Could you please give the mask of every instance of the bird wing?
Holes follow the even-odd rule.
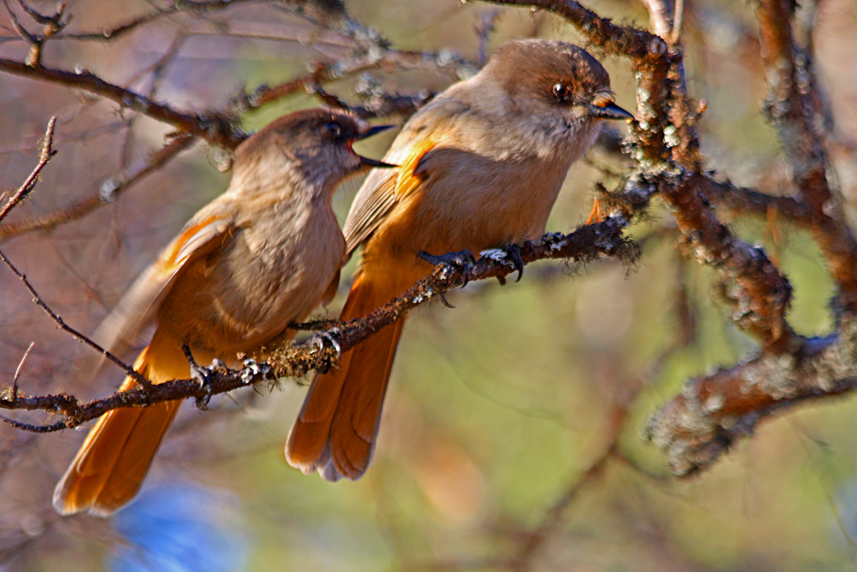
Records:
[[[400,166],[396,169],[375,169],[369,175],[356,196],[344,225],[343,231],[347,245],[346,258],[376,230],[389,212],[404,199],[418,190],[430,174],[422,166],[423,159],[446,138],[453,118],[469,108],[466,104],[454,98],[439,98],[430,103],[411,118],[397,137],[383,160]]]
[[[221,246],[235,226],[229,211],[215,201],[195,215],[187,224],[184,229],[161,254],[158,259],[143,272],[107,318],[101,324],[93,337],[96,342],[116,356],[126,355],[131,349],[145,344],[149,327],[153,324],[159,307],[169,292],[179,272],[191,262]]]

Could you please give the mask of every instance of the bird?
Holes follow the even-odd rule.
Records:
[[[134,363],[134,370],[155,384],[175,379],[187,379],[192,371],[182,346],[186,346],[196,363],[208,363],[216,359],[235,367],[239,352],[256,355],[272,344],[288,341],[294,333],[288,326],[305,318],[320,303],[329,301],[336,292],[346,244],[331,204],[334,192],[342,182],[374,167],[383,168],[392,165],[355,154],[351,144],[393,126],[375,126],[347,111],[319,108],[295,112],[281,117],[242,142],[235,150],[232,180],[226,191],[197,212],[132,286],[93,337],[114,353],[132,347],[153,323],[155,332]],[[55,490],[52,505],[62,515],[84,512],[107,517],[136,497],[155,455],[180,406],[180,401],[169,401],[142,408],[122,408],[109,411],[95,423]],[[119,391],[131,390],[138,384],[129,375]]]
[[[398,295],[431,272],[436,262],[462,263],[462,254],[486,251],[522,268],[518,243],[543,236],[547,219],[571,165],[593,145],[605,119],[632,119],[633,115],[616,105],[607,72],[595,58],[577,45],[551,39],[516,39],[502,44],[477,75],[448,87],[408,120],[382,160],[399,165],[398,169],[371,172],[356,195],[344,225],[348,257],[361,245],[363,255],[339,319],[343,321],[365,315]],[[325,480],[359,479],[372,462],[390,372],[405,321],[404,317],[341,356],[339,369],[315,377],[286,442],[286,461],[306,474],[318,471]]]

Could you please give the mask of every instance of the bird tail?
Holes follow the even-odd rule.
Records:
[[[122,408],[112,410],[102,416],[88,434],[80,449],[54,490],[53,505],[59,514],[68,515],[85,511],[98,516],[109,516],[130,501],[140,489],[164,435],[171,425],[180,406],[181,401],[169,401],[142,408]],[[134,369],[155,383],[187,376],[187,362],[183,363],[186,371],[165,378],[165,372],[154,370],[149,356],[151,347],[146,347],[135,361]],[[125,379],[119,391],[131,390],[137,383],[129,377]]]
[[[385,393],[396,350],[405,321],[404,317],[342,355],[339,369],[315,377],[300,412],[290,432],[286,447],[286,457],[290,465],[308,474],[318,470],[325,480],[336,481],[343,477],[353,480],[360,478],[371,463],[378,432]],[[390,280],[374,280],[363,271],[355,280],[340,317],[343,321],[364,316],[387,302],[399,293]]]

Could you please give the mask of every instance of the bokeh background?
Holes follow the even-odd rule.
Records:
[[[373,467],[361,481],[331,484],[291,469],[282,458],[285,438],[304,396],[306,380],[284,381],[281,389],[238,392],[202,413],[187,404],[165,443],[139,500],[111,519],[57,517],[50,505],[52,488],[84,437],[77,431],[38,435],[0,426],[0,571],[502,570],[538,538],[525,568],[538,571],[663,570],[837,570],[854,569],[857,522],[857,404],[852,398],[804,409],[770,421],[707,474],[686,482],[671,478],[660,455],[640,438],[646,419],[688,379],[754,351],[754,342],[734,328],[718,301],[709,270],[682,260],[669,212],[657,205],[631,231],[642,245],[642,258],[633,268],[609,261],[578,268],[552,262],[529,266],[520,284],[475,283],[449,297],[456,308],[422,307],[409,321],[393,374]],[[182,14],[157,20],[115,41],[50,41],[43,59],[51,68],[81,68],[185,110],[217,109],[238,92],[300,76],[315,62],[344,57],[349,39],[280,4],[259,1],[207,14]],[[47,303],[71,325],[91,334],[133,280],[197,209],[226,188],[229,174],[218,171],[224,154],[200,143],[108,205],[48,233],[31,233],[3,243],[2,250],[28,277]],[[161,145],[169,128],[85,93],[0,73],[0,190],[15,190],[38,162],[39,140],[51,115],[57,115],[56,156],[43,172],[38,188],[11,218],[27,220],[89,195]],[[756,25],[748,5],[736,1],[687,0],[683,37],[690,94],[708,101],[700,131],[710,167],[734,182],[774,193],[790,191],[789,173],[773,131],[758,112],[765,89]],[[345,3],[351,18],[388,38],[396,49],[454,53],[474,62],[509,37],[536,36],[581,41],[572,28],[550,14],[453,1],[352,0]],[[88,399],[109,394],[122,379],[118,370],[93,379],[94,356],[42,314],[10,271],[0,267],[0,382],[10,383],[29,344],[36,342],[20,373],[20,389],[30,395],[63,390]],[[812,23],[818,77],[831,119],[829,142],[840,188],[852,209],[857,198],[857,5],[851,0],[825,0],[802,7],[800,23]],[[831,281],[809,236],[777,220],[753,220],[723,213],[744,240],[764,244],[796,288],[789,319],[801,335],[824,335],[830,328]],[[572,169],[549,223],[550,230],[569,231],[587,219],[596,180],[615,185],[622,159],[598,149]],[[361,84],[407,95],[439,90],[456,79],[440,69],[374,71],[327,84],[325,88],[354,104]],[[154,9],[149,2],[71,0],[69,32],[104,29]],[[320,104],[310,94],[298,94],[241,117],[248,131],[288,111]],[[588,6],[622,22],[647,26],[646,9],[634,0],[598,0]],[[627,61],[603,57],[621,106],[634,109],[634,82]],[[0,7],[0,57],[23,60],[28,48],[11,29],[9,14]],[[379,158],[395,134],[363,144],[362,153]],[[358,185],[348,185],[335,199],[343,218]],[[338,297],[320,316],[335,317],[347,290],[352,261]],[[37,30],[14,2],[10,4],[25,25]],[[38,423],[46,418],[17,414],[18,419]],[[32,2],[46,12],[54,3]]]

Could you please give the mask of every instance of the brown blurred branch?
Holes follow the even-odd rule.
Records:
[[[167,105],[159,103],[132,91],[106,81],[86,70],[73,72],[43,67],[33,67],[21,62],[0,58],[0,71],[34,79],[46,81],[75,89],[81,89],[113,101],[123,107],[128,108],[173,126],[182,131],[232,150],[247,136],[233,126],[234,120],[221,112],[195,113],[180,112]]]
[[[13,410],[44,411],[61,415],[61,420],[45,425],[33,425],[4,419],[17,428],[38,432],[49,432],[75,427],[118,407],[146,406],[165,401],[190,398],[204,404],[211,396],[246,386],[283,377],[301,377],[312,369],[325,370],[337,361],[336,350],[326,347],[320,351],[314,344],[290,345],[284,349],[271,352],[268,363],[258,364],[250,359],[242,370],[212,369],[208,383],[201,387],[196,379],[178,380],[116,393],[106,398],[84,403],[65,393],[32,397],[27,397],[19,390],[16,398],[11,398],[9,386],[0,391],[0,408]],[[427,277],[400,296],[365,317],[340,324],[326,332],[338,341],[343,352],[347,351],[405,315],[412,309],[470,281],[504,277],[516,271],[509,263],[481,257],[469,271],[441,264]],[[637,245],[622,234],[627,222],[623,217],[612,217],[600,223],[584,226],[568,235],[548,234],[536,242],[527,242],[520,246],[523,264],[545,259],[562,259],[582,264],[604,257],[613,257],[630,264],[638,255]]]
[[[55,39],[66,40],[112,42],[130,33],[143,26],[162,18],[171,16],[183,12],[189,12],[197,14],[209,13],[229,8],[236,5],[254,2],[261,2],[265,0],[205,0],[199,1],[183,0],[174,2],[163,8],[157,8],[152,11],[142,15],[134,17],[122,23],[98,30],[73,33],[56,34]]]
[[[568,513],[587,488],[602,481],[606,471],[614,460],[638,470],[635,464],[622,453],[620,445],[630,419],[630,412],[637,397],[643,389],[660,377],[664,368],[675,354],[695,341],[695,330],[689,322],[681,271],[684,266],[679,262],[676,289],[678,303],[674,309],[678,323],[678,337],[653,360],[648,368],[639,376],[620,384],[621,390],[612,402],[602,451],[583,472],[577,475],[564,487],[563,491],[545,512],[538,524],[524,534],[511,557],[496,557],[470,561],[442,561],[412,568],[436,571],[496,568],[518,572],[525,572],[532,569],[533,561],[547,541],[554,537],[566,521]]]
[[[766,67],[769,91],[765,111],[778,130],[780,140],[788,158],[799,193],[798,198],[808,206],[812,214],[804,222],[814,233],[817,242],[824,253],[832,275],[840,287],[839,299],[844,310],[857,313],[857,243],[844,215],[841,198],[831,187],[826,173],[828,159],[816,121],[820,111],[815,104],[821,99],[815,95],[818,86],[812,81],[812,69],[809,55],[794,43],[791,25],[795,4],[789,0],[762,0],[757,4],[756,13],[760,30],[762,56]]]
[[[664,451],[675,476],[689,476],[708,468],[740,438],[751,435],[759,422],[773,414],[807,403],[843,395],[857,389],[857,322],[850,320],[840,327],[838,335],[827,338],[805,340],[800,349],[791,354],[775,355],[763,354],[746,363],[691,381],[684,385],[681,394],[672,400],[650,419],[646,430],[648,439]]]
[[[123,192],[152,173],[158,170],[178,154],[191,146],[197,139],[187,134],[179,134],[159,150],[150,155],[147,159],[141,160],[119,175],[101,183],[100,188],[89,197],[77,201],[57,211],[34,218],[0,225],[0,242],[34,231],[48,231],[63,223],[81,218],[101,206],[112,202]]]

